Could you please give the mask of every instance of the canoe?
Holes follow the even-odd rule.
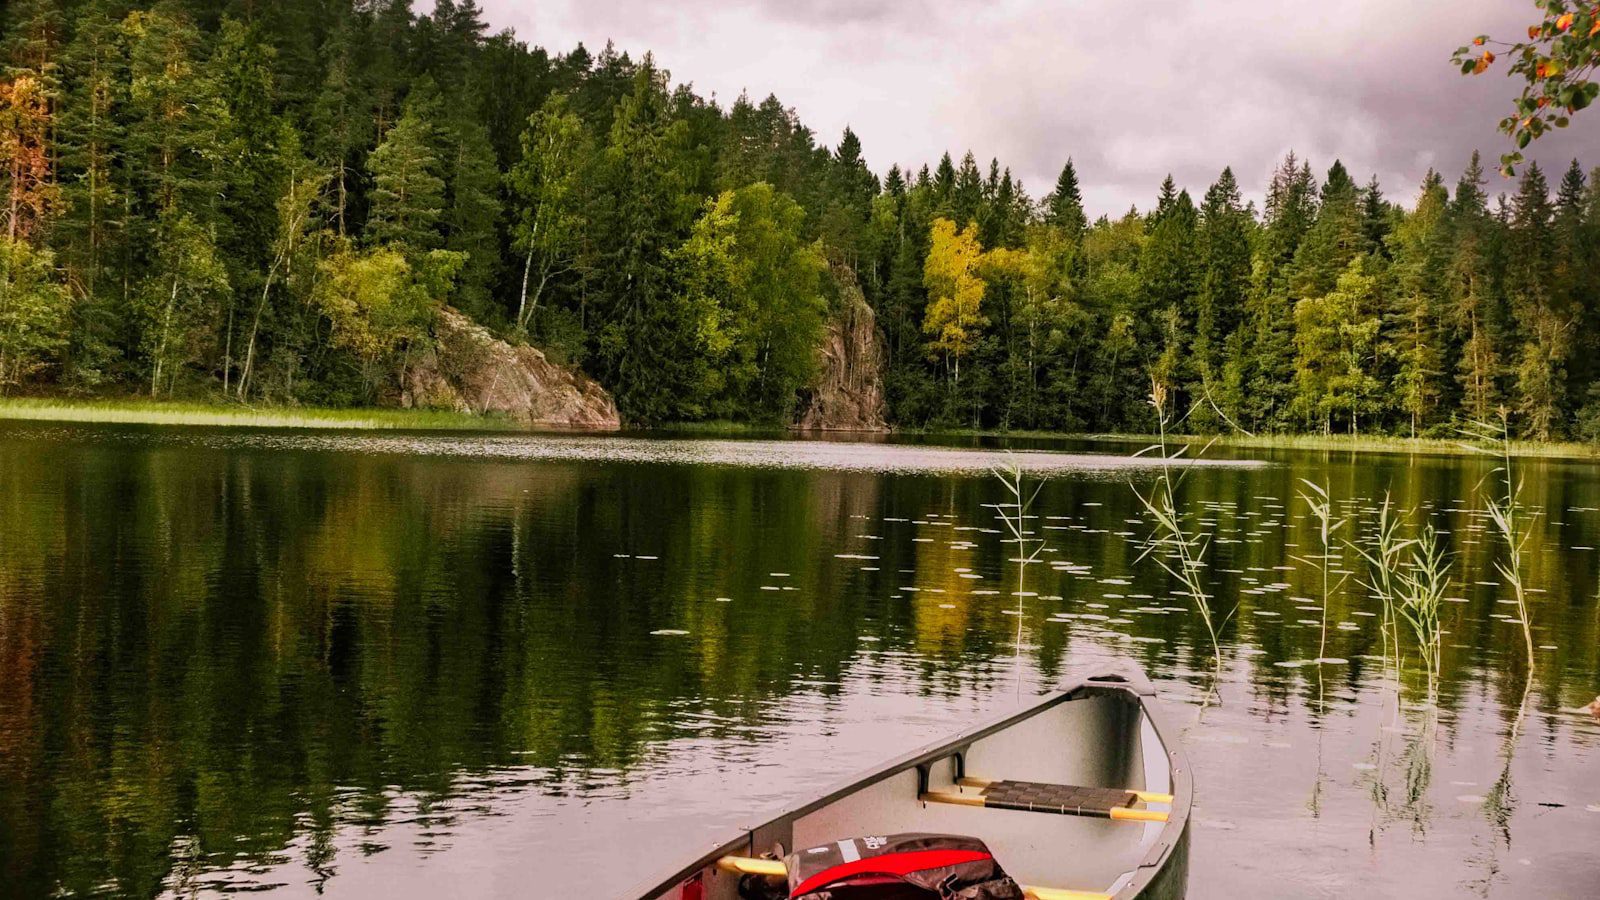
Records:
[[[1155,707],[1155,691],[1143,674],[1131,672],[1089,678],[861,775],[817,798],[801,801],[759,825],[738,830],[701,857],[646,881],[625,896],[648,900],[733,900],[788,896],[787,889],[816,888],[817,881],[785,885],[790,866],[800,870],[814,853],[856,862],[829,872],[862,871],[875,865],[858,859],[893,835],[913,838],[916,847],[940,846],[922,840],[931,834],[976,838],[1031,900],[1166,900],[1185,896],[1192,778],[1176,738]],[[880,870],[897,871],[889,861]]]

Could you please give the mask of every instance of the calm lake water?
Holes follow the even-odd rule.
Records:
[[[1191,469],[1179,496],[1214,539],[1208,574],[1225,606],[1240,603],[1224,634],[1224,671],[1214,690],[1206,630],[1169,578],[1139,552],[1151,528],[1128,484],[1150,485],[1151,470],[1123,459],[1133,446],[1062,444],[1016,457],[1045,482],[1031,526],[1050,548],[1021,585],[993,507],[1006,496],[987,470],[1000,455],[915,446],[754,441],[387,435],[0,425],[0,896],[198,896],[269,888],[291,897],[609,897],[763,811],[1073,678],[1132,661],[1156,682],[1197,771],[1190,888],[1193,897],[1600,897],[1600,723],[1580,710],[1600,689],[1600,467],[1581,461],[1521,461],[1532,524],[1527,564],[1539,657],[1532,679],[1477,488],[1491,464],[1476,458],[1266,452]],[[1397,683],[1381,661],[1380,621],[1354,552],[1334,559],[1325,659],[1316,531],[1299,479],[1326,482],[1351,537],[1367,533],[1384,492],[1438,525],[1455,557],[1439,705],[1427,707],[1414,653]]]

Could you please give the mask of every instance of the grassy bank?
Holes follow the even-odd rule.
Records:
[[[256,407],[196,402],[162,402],[134,399],[94,400],[34,399],[0,399],[0,420],[157,425],[230,426],[269,428],[328,428],[374,430],[506,430],[520,427],[509,419],[445,411],[365,408],[345,409],[294,407]]]
[[[54,398],[0,398],[0,420],[158,425],[231,426],[270,428],[469,431],[522,429],[511,419],[446,411],[370,408],[256,407],[204,402],[159,402],[136,398],[81,400]],[[1216,447],[1243,449],[1457,455],[1471,453],[1456,440],[1369,435],[1232,435],[1216,437]],[[1086,440],[1127,446],[1129,454],[1154,443],[1156,437],[1144,435],[1064,433],[1032,431],[954,430],[908,430],[900,433],[932,440],[987,438],[1026,440]],[[723,421],[675,423],[650,430],[665,435],[783,437],[787,432],[780,427]],[[1600,458],[1600,444],[1569,442],[1519,442],[1512,443],[1513,455],[1523,457],[1588,459]],[[1213,438],[1169,434],[1168,441],[1202,447]]]

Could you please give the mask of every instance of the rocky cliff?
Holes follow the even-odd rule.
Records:
[[[507,344],[453,308],[441,309],[435,325],[435,348],[413,359],[404,379],[402,402],[407,407],[449,408],[464,412],[502,414],[534,426],[596,430],[618,430],[621,420],[611,396],[599,384],[575,370],[552,363],[537,348]]]
[[[838,310],[829,321],[821,349],[823,359],[821,374],[795,425],[799,430],[888,432],[883,378],[888,356],[884,340],[877,326],[875,314],[865,300],[852,273],[835,273],[841,285],[841,300]]]

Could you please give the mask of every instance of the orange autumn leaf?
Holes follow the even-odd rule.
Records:
[[[1549,73],[1549,69],[1548,65],[1544,63],[1539,63],[1536,68],[1536,77],[1543,78],[1547,77]]]
[[[1540,29],[1538,26],[1530,26],[1528,29],[1528,36],[1530,40],[1535,40],[1539,37]]]
[[[1588,36],[1594,36],[1596,33],[1600,33],[1600,18],[1597,18],[1589,31]]]
[[[1558,18],[1556,24],[1557,30],[1565,31],[1571,28],[1575,17],[1573,13],[1567,13]]]
[[[1485,41],[1483,37],[1478,37],[1473,40],[1474,45],[1479,46],[1484,45]]]

